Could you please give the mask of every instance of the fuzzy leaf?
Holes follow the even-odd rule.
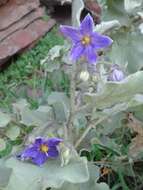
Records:
[[[33,125],[38,126],[42,126],[49,121],[53,119],[53,115],[52,108],[48,106],[41,106],[36,110],[30,110],[30,109],[26,107],[22,110],[21,111],[21,122],[26,125],[28,126]]]
[[[143,51],[142,47],[143,41],[143,36],[142,34],[138,34],[127,32],[117,32],[116,34],[112,35],[112,38],[114,42],[112,46],[111,52],[109,53],[111,61],[115,64],[117,64],[121,66],[121,68],[125,68],[125,70],[127,66],[127,70],[129,73],[133,73],[141,69],[143,64],[142,65],[143,55]]]
[[[72,25],[75,26],[79,26],[80,25],[80,21],[81,13],[84,8],[84,4],[83,0],[73,0],[72,5]]]
[[[1,151],[5,150],[6,146],[6,143],[4,139],[0,138],[0,151]]]
[[[6,127],[11,120],[11,117],[7,114],[4,113],[0,111],[0,128]]]
[[[11,168],[7,168],[2,166],[0,166],[0,189],[6,187],[8,184],[10,177],[12,173],[12,169]]]
[[[140,8],[141,10],[141,6],[143,2],[142,0],[124,0],[124,2],[125,10],[129,13],[133,13],[133,11],[137,11],[135,10]]]
[[[66,189],[71,190],[88,190],[86,189],[91,190],[109,190],[109,186],[108,188],[107,184],[103,183],[98,183],[100,184],[96,183],[96,182],[99,177],[99,168],[97,166],[90,164],[88,166],[90,174],[90,176],[89,180],[85,183],[76,184],[66,183],[58,190],[68,190]],[[52,190],[57,190],[53,188],[52,188]]]
[[[57,121],[62,122],[66,121],[68,119],[69,115],[69,100],[67,96],[63,93],[59,92],[53,92],[49,95],[48,100],[48,104],[51,106],[53,106],[56,118]]]
[[[85,96],[85,100],[91,107],[95,107],[101,109],[103,109],[108,108],[116,104],[127,102],[132,99],[135,95],[139,93],[143,93],[143,85],[142,87],[143,79],[143,71],[138,71],[140,72],[136,72],[136,73],[129,76],[122,81],[120,82],[109,82],[103,85],[99,92],[96,94],[88,94]]]
[[[10,125],[6,131],[6,136],[10,138],[11,140],[15,140],[20,134],[20,128],[19,127],[15,125],[11,125],[11,127]]]
[[[117,105],[110,107],[112,108],[105,108],[104,110],[100,111],[99,111],[95,108],[93,109],[92,116],[92,120],[97,119],[100,117],[107,117],[114,116],[119,113],[123,111],[129,110],[134,108],[140,105],[143,105],[143,95],[139,94],[135,95],[134,97],[123,103],[115,104]],[[104,133],[106,130],[107,129],[104,129]]]
[[[49,160],[44,166],[40,167],[37,166],[29,163],[24,163],[13,158],[10,158],[10,159],[6,161],[6,166],[14,169],[8,185],[4,190],[15,190],[19,189],[24,190],[38,190],[45,189],[49,187],[53,187],[58,188],[66,181],[72,183],[79,183],[87,181],[89,178],[87,163],[86,159],[81,159],[71,160],[68,165],[62,167],[60,166],[60,162],[58,161]]]
[[[107,32],[116,28],[119,28],[121,25],[119,21],[117,20],[110,20],[112,21],[101,22],[101,23],[96,25],[95,27],[95,31],[100,32],[98,33],[103,33]]]
[[[124,0],[108,0],[107,2],[106,0],[106,5],[108,5],[104,7],[106,7],[102,13],[103,13],[102,15],[103,19],[101,20],[108,21],[112,20],[114,19],[119,21],[121,25],[128,25],[130,21],[129,18],[129,17],[124,8]]]

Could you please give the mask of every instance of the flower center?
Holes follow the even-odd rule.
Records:
[[[88,36],[84,36],[81,41],[83,45],[87,45],[90,44],[91,40],[92,39]]]
[[[48,146],[43,144],[40,146],[40,151],[41,151],[45,153],[49,152],[48,151]]]

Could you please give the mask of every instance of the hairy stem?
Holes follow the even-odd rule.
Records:
[[[86,129],[81,136],[77,141],[75,144],[75,148],[77,148],[81,143],[87,135],[92,128],[94,128],[100,123],[108,117],[104,117],[99,119],[93,124],[90,124]]]
[[[71,76],[70,83],[70,114],[69,119],[67,123],[68,135],[69,137],[71,142],[73,142],[73,122],[75,110],[75,93],[76,87],[75,83],[76,69],[76,64],[73,63],[72,66]]]

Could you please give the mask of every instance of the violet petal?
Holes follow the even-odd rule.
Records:
[[[58,138],[54,138],[56,137],[53,138],[49,138],[47,141],[47,143],[48,147],[53,146],[51,147],[56,146],[59,144],[59,143],[63,141],[62,139]]]
[[[71,39],[74,43],[79,42],[81,37],[79,36],[81,36],[78,29],[75,28],[70,26],[60,26],[60,30],[63,34],[64,36]]]
[[[90,35],[92,33],[94,24],[93,19],[90,15],[89,13],[83,20],[81,23],[80,28],[80,32],[84,35]]]
[[[58,157],[59,153],[56,147],[50,147],[48,151],[48,156],[52,158],[54,158]]]
[[[46,155],[47,154],[39,151],[36,157],[32,159],[32,162],[39,166],[40,166],[46,162],[48,158],[48,156]]]
[[[92,37],[92,44],[95,49],[105,48],[111,45],[113,41],[112,40],[110,37],[103,35],[98,34],[98,33],[95,32],[93,33],[91,39]]]
[[[97,59],[97,55],[93,48],[91,47],[93,46],[88,45],[90,46],[87,46],[85,50],[85,54],[87,58],[88,62],[94,64],[95,63]]]
[[[79,59],[82,55],[84,50],[84,46],[83,46],[79,43],[77,44],[75,44],[72,49],[71,52],[71,59],[75,61],[77,61],[77,59]]]

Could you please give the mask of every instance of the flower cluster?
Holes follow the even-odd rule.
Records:
[[[81,23],[80,27],[78,28],[73,27],[69,26],[61,26],[60,28],[65,37],[69,38],[72,42],[73,46],[71,52],[71,57],[73,61],[77,61],[78,59],[82,57],[86,58],[88,62],[93,64],[96,63],[97,57],[97,51],[100,49],[105,48],[111,45],[112,43],[112,39],[107,36],[99,34],[99,33],[93,31],[94,25],[94,23],[92,17],[88,14]]]
[[[58,148],[56,147],[60,144],[59,143],[63,141],[62,139],[58,138],[52,138],[46,139],[41,137],[37,137],[39,138],[36,138],[34,143],[25,148],[19,156],[20,159],[23,160],[30,160],[35,164],[39,166],[40,166],[46,162],[48,158],[57,158],[59,154]]]

